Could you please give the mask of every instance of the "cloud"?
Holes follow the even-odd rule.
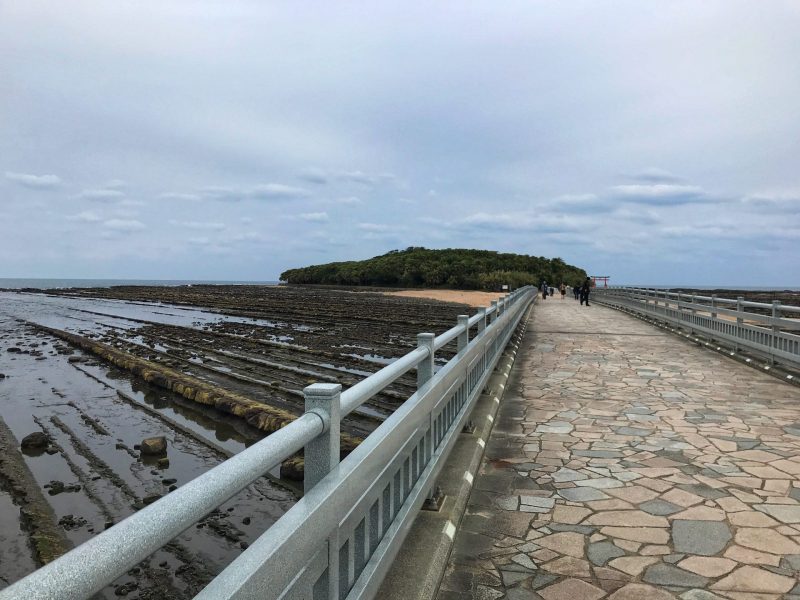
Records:
[[[499,232],[518,232],[548,234],[557,234],[581,231],[581,224],[579,218],[556,214],[546,214],[536,210],[498,213],[477,212],[458,220],[444,223],[425,218],[421,221],[456,231],[462,234],[477,235],[483,233],[493,235]]]
[[[788,213],[796,216],[800,214],[800,192],[784,192],[780,193],[764,193],[749,195],[741,199],[741,205],[746,208],[758,211],[765,211],[771,213]]]
[[[700,186],[664,184],[632,184],[630,185],[619,185],[611,188],[611,194],[621,201],[657,205],[672,205],[705,202],[714,202],[718,200],[710,197]]]
[[[392,173],[369,174],[359,171],[343,171],[336,174],[336,178],[342,181],[366,185],[376,185],[382,183],[393,181],[396,177]]]
[[[188,193],[183,193],[167,192],[165,193],[159,194],[158,198],[166,200],[187,201],[198,201],[202,199],[202,196],[198,194]]]
[[[603,197],[590,193],[583,194],[568,194],[559,196],[543,204],[542,208],[555,212],[572,213],[596,213],[607,212],[613,210],[615,205],[611,198]]]
[[[270,183],[268,184],[256,186],[249,191],[248,196],[256,199],[275,200],[304,198],[310,196],[310,193],[304,189],[281,184]]]
[[[637,181],[648,183],[678,183],[683,181],[683,178],[677,176],[666,170],[654,167],[650,167],[629,175],[628,178]]]
[[[226,225],[220,222],[183,221],[171,220],[168,222],[172,225],[187,229],[198,230],[204,230],[221,231],[225,229]]]
[[[355,196],[349,196],[347,197],[343,197],[333,200],[334,203],[345,205],[354,205],[363,203],[361,199]]]
[[[144,224],[138,220],[128,219],[112,219],[104,221],[103,225],[106,229],[117,232],[127,233],[144,230],[146,228]]]
[[[382,232],[388,232],[391,228],[389,225],[376,223],[363,222],[358,224],[357,228],[361,230],[375,233]]]
[[[211,199],[222,201],[237,201],[250,199],[259,200],[287,200],[307,198],[311,195],[308,191],[302,188],[276,183],[269,183],[252,186],[242,187],[208,187],[201,191],[202,195]]]
[[[303,213],[297,216],[301,219],[310,222],[326,222],[329,220],[329,216],[327,212],[312,212],[310,213]]]
[[[89,223],[93,223],[97,222],[102,221],[102,217],[96,213],[92,211],[83,211],[77,214],[68,216],[67,215],[66,219],[71,221],[75,221]]]
[[[318,185],[324,185],[337,182],[344,183],[350,183],[365,186],[375,186],[396,180],[396,175],[387,172],[379,173],[367,173],[360,170],[326,170],[313,167],[309,167],[301,171],[297,176],[301,180]]]
[[[82,199],[86,199],[94,201],[111,202],[120,200],[124,198],[125,194],[117,189],[88,189],[78,193],[78,198]]]
[[[309,183],[320,185],[328,184],[329,176],[327,172],[321,169],[315,168],[308,168],[301,171],[297,176],[300,179]]]
[[[5,172],[5,178],[10,181],[24,187],[32,189],[48,190],[57,188],[62,185],[62,181],[58,176],[50,174],[41,175],[37,175],[13,172]]]

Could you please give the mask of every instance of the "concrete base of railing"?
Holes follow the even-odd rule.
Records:
[[[447,498],[438,512],[421,511],[415,520],[376,597],[385,600],[431,600],[435,597],[449,560],[458,526],[465,512],[468,500],[485,452],[486,442],[490,436],[509,377],[531,313],[531,306],[521,321],[472,413],[472,417],[475,427],[473,433],[462,433],[445,464],[438,482]]]
[[[655,326],[679,337],[695,345],[718,353],[729,358],[794,385],[800,386],[800,372],[782,365],[771,365],[762,358],[750,354],[740,349],[736,350],[724,342],[706,337],[697,333],[678,328],[671,324],[614,304],[603,302],[602,298],[597,297],[593,301],[606,307],[614,309]]]

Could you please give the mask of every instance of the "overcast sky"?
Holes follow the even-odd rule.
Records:
[[[612,283],[724,285],[799,285],[800,269],[800,2],[756,0],[493,2],[233,2],[0,0],[0,276],[273,280],[286,268],[336,260],[360,259],[407,246],[483,248],[561,258],[594,274],[612,276]]]

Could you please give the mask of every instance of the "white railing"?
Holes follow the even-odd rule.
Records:
[[[238,492],[304,447],[306,494],[196,597],[206,599],[357,599],[373,597],[425,498],[431,495],[438,474],[509,339],[537,293],[530,287],[515,291],[470,318],[461,315],[456,326],[437,337],[428,333],[418,334],[418,348],[342,393],[339,384],[315,384],[305,388],[306,412],[292,423],[0,592],[0,599],[84,599],[99,591]],[[413,368],[417,373],[418,390],[344,459],[339,463],[339,420]],[[434,367],[435,352],[455,340],[458,353],[437,372]],[[468,339],[472,328],[478,329],[474,339]]]
[[[743,350],[752,355],[766,359],[771,364],[782,364],[793,369],[800,369],[800,307],[784,305],[777,301],[770,304],[747,301],[740,297],[736,299],[697,295],[650,288],[612,288],[593,289],[593,300],[617,308],[642,315],[647,315],[715,341],[735,352]]]

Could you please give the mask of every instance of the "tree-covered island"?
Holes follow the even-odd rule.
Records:
[[[383,255],[360,261],[336,262],[286,270],[280,276],[281,281],[291,284],[312,284],[358,286],[401,287],[420,287],[499,290],[504,283],[516,288],[529,284],[538,285],[544,280],[554,285],[564,282],[570,285],[577,285],[588,276],[584,270],[566,263],[560,258],[550,258],[475,249],[427,249],[423,247],[410,247],[404,250],[393,250]]]

